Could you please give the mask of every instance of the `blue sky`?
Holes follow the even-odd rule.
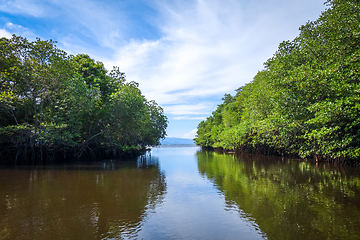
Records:
[[[194,138],[198,122],[209,116],[221,102],[222,96],[226,93],[234,94],[234,90],[251,81],[257,72],[263,69],[263,63],[274,54],[280,42],[292,39],[298,35],[298,28],[309,20],[316,20],[322,11],[327,7],[323,5],[324,0],[259,0],[255,1],[235,0],[47,0],[0,0],[0,37],[10,37],[13,33],[35,41],[35,37],[57,40],[57,46],[71,54],[86,53],[96,60],[103,62],[108,70],[117,65],[126,75],[128,81],[135,81],[140,84],[140,88],[148,100],[154,100],[162,106],[169,119],[168,137]]]

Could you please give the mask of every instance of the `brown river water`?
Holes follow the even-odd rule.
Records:
[[[360,239],[360,169],[295,160],[246,155],[236,156],[203,151],[196,147],[162,147],[152,149],[151,154],[141,158],[123,161],[101,161],[90,163],[42,166],[0,166],[0,239],[177,239],[302,239]]]

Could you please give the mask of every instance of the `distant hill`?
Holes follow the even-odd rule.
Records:
[[[191,139],[181,138],[169,137],[171,138],[166,138],[163,140],[161,142],[162,145],[195,145],[195,142]]]

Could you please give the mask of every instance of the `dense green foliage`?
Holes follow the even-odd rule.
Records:
[[[166,136],[167,119],[163,114],[163,109],[153,101],[147,101],[135,82],[125,82],[125,75],[116,67],[111,71],[106,70],[101,62],[94,61],[87,55],[81,54],[76,56],[68,55],[63,51],[57,48],[54,41],[45,41],[38,39],[32,42],[14,35],[11,39],[0,38],[0,109],[1,113],[0,126],[0,135],[1,159],[5,161],[13,156],[20,156],[24,159],[32,158],[33,160],[46,158],[53,158],[58,154],[65,156],[79,157],[86,155],[115,155],[134,150],[143,149],[147,146],[158,145],[160,139]]]
[[[300,27],[300,34],[292,41],[282,42],[274,56],[265,63],[265,69],[259,72],[250,83],[238,89],[235,96],[227,95],[223,98],[224,102],[204,121],[199,124],[195,140],[198,145],[228,149],[255,148],[279,153],[296,154],[302,157],[313,156],[317,159],[321,158],[332,159],[359,159],[360,155],[360,39],[360,2],[353,0],[330,0],[326,2],[328,9],[322,13],[316,21],[309,22]]]
[[[205,151],[197,153],[199,172],[211,180],[218,189],[224,194],[228,209],[238,209],[240,215],[247,219],[264,233],[266,239],[274,239],[278,240],[297,239],[358,239],[360,233],[359,202],[358,198],[360,191],[360,179],[357,174],[344,174],[351,169],[338,168],[332,165],[318,164],[287,159],[271,158],[264,159],[254,156],[245,155],[239,158],[233,155]]]

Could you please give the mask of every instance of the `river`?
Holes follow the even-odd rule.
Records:
[[[360,239],[360,169],[288,159],[247,155],[238,156],[202,151],[197,147],[156,147],[145,157],[123,161],[102,161],[84,164],[63,164],[43,166],[0,166],[0,239],[175,239],[302,239]]]

